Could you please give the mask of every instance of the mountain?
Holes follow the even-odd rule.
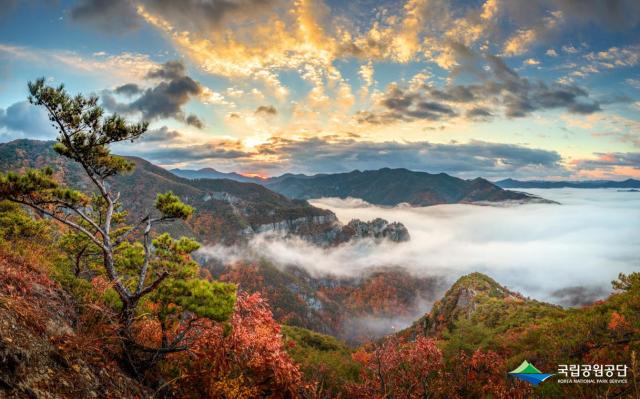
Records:
[[[218,171],[212,168],[204,168],[197,170],[181,169],[175,168],[168,171],[180,177],[188,179],[227,179],[242,182],[258,183],[258,184],[262,183],[263,179],[242,175],[234,172],[228,173]]]
[[[640,188],[640,180],[630,179],[622,181],[600,180],[567,181],[555,181],[533,180],[522,181],[509,178],[495,182],[495,185],[505,189],[518,188],[572,188]]]
[[[121,192],[123,203],[130,204],[130,220],[137,220],[151,210],[157,193],[172,191],[184,201],[196,209],[190,220],[167,227],[172,233],[196,237],[200,241],[207,244],[220,242],[229,244],[241,241],[257,233],[272,232],[285,235],[294,234],[320,245],[336,244],[361,236],[353,228],[342,225],[331,211],[317,208],[302,200],[288,198],[257,184],[239,182],[227,179],[198,179],[194,180],[182,178],[141,158],[127,157],[137,165],[132,173],[116,177],[110,182],[115,190]],[[18,140],[0,144],[0,172],[14,171],[51,166],[57,178],[74,187],[91,190],[91,185],[78,164],[71,162],[57,154],[52,148],[52,142],[29,140]],[[390,224],[389,229],[397,229],[396,224]],[[394,236],[388,231],[387,235]]]
[[[414,337],[418,335],[443,338],[443,334],[451,334],[460,329],[464,330],[470,324],[475,326],[483,324],[495,330],[491,334],[499,334],[509,328],[515,327],[518,323],[529,322],[536,319],[550,316],[559,317],[563,315],[564,311],[561,307],[526,298],[521,295],[502,286],[488,276],[481,273],[472,273],[457,280],[439,301],[435,302],[430,312],[418,320],[410,327],[399,334]]]
[[[443,173],[435,174],[399,169],[384,168],[379,170],[363,171],[333,174],[320,174],[312,176],[298,175],[285,175],[267,180],[264,185],[274,191],[285,195],[290,198],[307,199],[325,197],[337,197],[342,198],[353,197],[362,199],[373,204],[391,206],[406,203],[415,206],[425,206],[441,204],[508,201],[529,202],[550,202],[529,194],[505,190],[484,179],[463,180]]]

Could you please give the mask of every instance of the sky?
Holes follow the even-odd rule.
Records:
[[[149,120],[150,130],[142,140],[113,148],[119,154],[140,156],[166,168],[211,168],[269,177],[287,172],[311,174],[398,167],[469,178],[570,179],[613,179],[640,178],[640,3],[636,0],[411,0],[401,1],[379,0],[346,1],[331,0],[0,0],[0,143],[20,138],[55,139],[45,113],[26,101],[27,82],[43,76],[52,86],[64,83],[69,92],[98,96],[106,111],[125,115],[130,121]]]

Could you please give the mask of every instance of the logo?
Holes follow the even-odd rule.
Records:
[[[629,367],[625,364],[560,364],[558,367],[558,378],[557,382],[560,384],[576,383],[581,384],[628,384],[627,373]]]
[[[520,366],[508,373],[518,379],[534,384],[532,385],[537,385],[549,378],[554,374],[549,374],[543,373],[539,370],[532,364],[525,359]]]

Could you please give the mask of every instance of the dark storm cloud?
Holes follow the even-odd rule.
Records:
[[[466,112],[465,116],[470,119],[478,119],[489,118],[493,116],[493,115],[490,111],[485,108],[481,107],[476,107]]]
[[[509,17],[520,26],[528,26],[533,21],[541,21],[553,11],[560,11],[568,24],[594,24],[612,31],[618,31],[633,28],[640,24],[640,2],[633,0],[528,0],[516,0],[503,2]]]
[[[169,142],[179,138],[183,135],[179,132],[174,130],[170,130],[167,126],[163,126],[157,129],[150,130],[141,137],[140,142]]]
[[[475,99],[492,99],[504,106],[505,116],[514,118],[526,116],[533,112],[537,111],[563,108],[572,113],[588,114],[601,110],[598,102],[588,100],[589,93],[584,89],[575,85],[555,84],[550,85],[540,80],[531,80],[522,77],[515,71],[508,67],[502,58],[491,54],[482,55],[476,53],[474,59],[470,60],[467,66],[467,71],[475,69],[474,74],[481,76],[481,84],[466,86],[473,94]],[[481,59],[484,59],[488,73],[481,69]]]
[[[385,124],[399,121],[428,120],[437,120],[458,115],[450,106],[444,103],[435,101],[429,98],[427,93],[420,91],[415,91],[405,90],[395,85],[391,85],[389,89],[380,102],[383,109],[381,112],[369,111],[361,111],[356,116],[359,121],[376,124]]]
[[[437,89],[430,89],[429,93],[431,97],[442,101],[459,102],[470,102],[476,100],[476,97],[470,87],[460,86],[452,86],[445,91]]]
[[[271,105],[261,105],[255,110],[255,114],[272,115],[276,115],[277,111],[275,107]]]
[[[217,28],[227,17],[251,15],[257,13],[274,4],[274,0],[184,0],[180,1],[170,0],[148,0],[145,2],[151,11],[155,12],[163,16],[182,29],[206,33],[213,29]]]
[[[137,84],[126,84],[115,89],[114,93],[126,95],[140,95],[129,103],[119,103],[110,92],[104,92],[102,98],[103,105],[110,111],[122,113],[140,113],[145,120],[154,120],[164,118],[174,118],[201,129],[205,125],[195,114],[185,116],[182,108],[191,98],[200,95],[203,89],[201,85],[186,74],[185,65],[180,61],[169,61],[148,74],[146,79],[158,81],[154,86],[142,90]]]
[[[42,108],[34,106],[26,101],[18,102],[11,105],[4,110],[0,108],[0,137],[7,139],[12,139],[24,137],[37,138],[54,138],[56,135],[56,131],[51,124],[46,113]]]
[[[197,31],[202,33],[206,33],[220,26],[227,18],[235,16],[246,16],[258,13],[275,2],[271,0],[143,0],[139,3],[149,11],[162,17],[181,30]],[[91,24],[107,31],[116,31],[124,29],[134,29],[139,27],[142,21],[136,10],[137,2],[130,0],[80,0],[71,8],[71,17],[75,21]]]
[[[132,96],[138,94],[142,92],[142,90],[137,84],[133,83],[129,83],[118,87],[113,91],[117,94],[119,94],[127,96]]]
[[[139,16],[132,1],[128,0],[79,0],[71,9],[70,13],[72,20],[86,24],[104,30],[112,32],[118,32],[124,30],[129,30],[137,28],[142,24]]]
[[[362,111],[356,115],[357,120],[364,123],[383,124],[420,119],[431,120],[447,119],[463,114],[469,119],[487,118],[502,112],[506,117],[513,118],[525,117],[537,111],[564,109],[569,113],[582,114],[590,114],[601,110],[600,103],[594,100],[589,100],[589,93],[579,86],[554,83],[548,84],[539,80],[530,80],[521,76],[507,65],[502,58],[489,54],[479,54],[458,43],[450,43],[451,49],[456,55],[457,65],[452,71],[452,76],[459,78],[469,76],[479,83],[463,85],[453,83],[441,88],[436,88],[425,84],[411,89],[404,89],[395,84],[390,85],[377,107],[368,111]],[[474,105],[469,111],[468,105]]]
[[[236,143],[230,143],[226,144],[221,142],[219,143],[212,143],[193,145],[181,147],[165,147],[139,148],[133,151],[128,150],[128,155],[137,155],[156,163],[165,164],[171,164],[198,161],[211,161],[246,158],[249,154],[239,149]]]
[[[194,114],[191,114],[186,117],[185,122],[189,125],[202,129],[204,126],[204,124],[200,118]]]
[[[149,72],[147,77],[153,79],[170,80],[174,80],[182,78],[186,75],[186,70],[185,66],[183,62],[179,60],[172,60],[165,63],[158,68]]]

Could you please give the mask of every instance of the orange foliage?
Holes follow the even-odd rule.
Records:
[[[274,398],[296,398],[309,388],[303,383],[301,372],[285,351],[279,325],[274,321],[269,306],[259,294],[250,295],[242,293],[238,297],[235,311],[231,319],[228,331],[222,326],[205,320],[200,328],[194,329],[194,340],[188,353],[181,353],[170,356],[164,366],[167,373],[173,372],[177,366],[179,376],[174,378],[176,382],[172,387],[177,396],[221,398],[251,398],[269,395]]]
[[[626,320],[624,316],[615,311],[611,314],[611,318],[608,324],[608,328],[613,331],[619,332],[623,332],[632,329],[630,323]]]
[[[456,383],[449,386],[453,391],[447,396],[454,397],[490,397],[498,399],[514,399],[530,397],[531,391],[528,385],[520,381],[505,378],[507,371],[505,361],[500,355],[492,351],[485,351],[478,349],[470,356],[461,351],[448,378]]]
[[[361,382],[350,387],[351,397],[368,399],[381,398],[421,398],[443,392],[443,381],[441,374],[443,359],[441,351],[437,348],[435,340],[422,337],[417,338],[415,342],[405,342],[395,337],[390,337],[371,352],[360,350],[353,355],[353,359],[362,365]]]

